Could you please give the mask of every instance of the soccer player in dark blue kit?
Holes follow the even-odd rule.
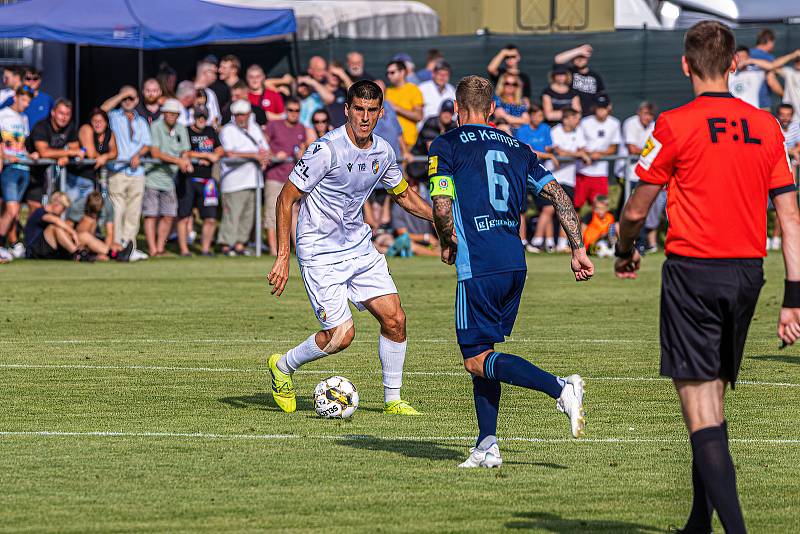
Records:
[[[494,346],[511,333],[518,309],[527,271],[524,251],[519,238],[520,214],[527,209],[527,190],[552,201],[572,248],[571,266],[577,281],[589,280],[595,269],[586,254],[582,239],[580,222],[571,201],[549,171],[544,168],[527,145],[486,124],[494,109],[492,86],[488,80],[477,76],[468,76],[461,80],[456,91],[456,109],[459,127],[434,139],[429,152],[430,190],[434,205],[434,220],[441,244],[443,262],[456,265],[458,281],[455,310],[456,333],[466,369],[472,376],[479,435],[469,457],[460,467],[499,467],[502,463],[496,436],[497,421],[502,382],[544,392],[556,400],[556,407],[570,418],[572,437],[582,436],[584,427],[583,380],[576,374],[563,378],[552,375],[518,356],[495,351]]]

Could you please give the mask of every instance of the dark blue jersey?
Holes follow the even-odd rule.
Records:
[[[503,272],[526,270],[524,250],[519,236],[520,215],[527,210],[527,187],[538,195],[546,184],[554,179],[551,173],[540,164],[536,156],[527,145],[490,126],[468,124],[441,135],[433,141],[429,151],[429,171],[431,196],[448,196],[453,198],[453,214],[458,242],[456,262],[458,281]]]

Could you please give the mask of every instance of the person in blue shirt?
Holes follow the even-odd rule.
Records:
[[[24,114],[28,117],[29,126],[32,130],[37,123],[45,119],[49,119],[54,100],[49,94],[40,91],[41,81],[41,71],[33,67],[26,67],[23,83],[33,89],[34,96]]]
[[[571,201],[550,172],[542,166],[530,147],[486,124],[495,109],[490,81],[477,76],[466,76],[458,85],[455,105],[459,127],[440,136],[431,144],[429,155],[430,192],[434,203],[434,222],[440,239],[442,262],[456,265],[457,277],[455,312],[456,334],[466,369],[473,377],[473,391],[479,430],[476,446],[461,467],[499,467],[502,463],[496,437],[501,382],[541,391],[557,400],[557,408],[569,416],[573,438],[582,435],[584,426],[583,399],[583,380],[576,374],[563,378],[556,377],[518,356],[495,351],[494,346],[510,335],[516,318],[527,270],[524,251],[519,238],[520,214],[526,210],[528,190],[549,199],[555,206],[570,241],[572,252],[571,266],[577,281],[589,280],[595,270],[584,249],[580,223]]]
[[[751,58],[771,62],[775,60],[774,52],[775,42],[775,35],[773,31],[769,29],[762,29],[759,33],[756,40],[756,46],[750,49],[749,52]],[[772,93],[770,86],[781,86],[775,77],[774,72],[767,72],[766,77],[759,90],[759,108],[770,111],[772,101],[771,98]]]
[[[528,109],[528,104],[526,100],[523,96],[523,83],[520,77],[512,73],[506,72],[501,75],[497,84],[496,95],[492,97],[496,107],[494,113],[495,119],[504,119],[509,123],[514,130],[529,122]]]

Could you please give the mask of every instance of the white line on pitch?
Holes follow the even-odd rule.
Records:
[[[167,438],[187,438],[217,440],[302,440],[363,441],[379,440],[432,442],[441,441],[467,442],[474,441],[475,437],[459,436],[393,436],[379,437],[367,435],[303,435],[281,434],[233,434],[170,432],[123,432],[101,431],[78,432],[58,431],[0,431],[0,437],[78,437]],[[686,439],[666,438],[587,438],[582,439],[506,437],[498,440],[510,442],[549,443],[607,443],[611,444],[646,443],[685,443]],[[800,439],[741,439],[733,438],[729,441],[735,443],[781,445],[800,445]]]
[[[60,369],[111,370],[173,371],[178,372],[244,373],[267,373],[267,368],[194,367],[178,366],[117,365],[66,364],[0,364],[0,369],[41,369],[56,370]],[[598,381],[664,382],[669,382],[670,378],[658,377],[624,377],[600,376],[598,377],[583,377],[587,380]],[[467,376],[465,371],[404,371],[405,376]],[[759,386],[777,387],[800,388],[800,383],[775,382],[740,380],[736,383]],[[341,373],[341,370],[299,370],[298,374],[323,375]],[[350,370],[347,374],[359,375],[366,374],[380,374],[380,371]]]
[[[13,345],[22,344],[34,346],[44,344],[60,345],[102,344],[122,344],[133,345],[137,343],[156,344],[257,344],[296,344],[300,338],[295,339],[156,339],[152,338],[138,339],[106,339],[102,340],[84,339],[25,340],[0,340],[0,344],[8,344]],[[571,339],[521,338],[517,339],[509,338],[507,342],[541,343],[572,342],[605,344],[612,343],[657,343],[658,339],[645,340],[627,339]],[[412,337],[409,341],[420,343],[443,344],[451,344],[455,347],[456,341],[452,339],[416,339]],[[352,343],[376,343],[376,340],[362,339],[356,339]]]

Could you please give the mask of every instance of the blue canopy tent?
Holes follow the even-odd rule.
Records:
[[[91,45],[139,49],[139,77],[141,83],[142,71],[142,50],[151,50],[195,46],[211,43],[261,40],[294,34],[296,30],[295,16],[291,9],[253,9],[223,5],[197,0],[22,0],[16,3],[0,7],[0,38],[28,38],[36,40],[76,44],[76,98],[77,102],[80,56],[80,45]]]

